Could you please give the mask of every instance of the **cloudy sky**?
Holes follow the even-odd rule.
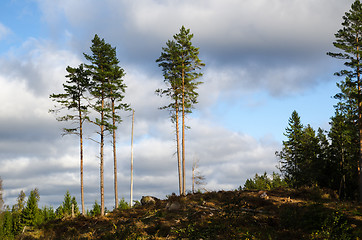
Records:
[[[61,136],[62,123],[58,123],[48,111],[54,105],[49,98],[49,94],[62,92],[67,65],[75,67],[86,61],[82,53],[90,53],[91,40],[96,33],[117,49],[117,56],[126,73],[124,80],[127,85],[125,101],[135,109],[135,132],[134,159],[135,163],[134,198],[138,199],[143,195],[153,195],[160,198],[177,191],[178,184],[175,151],[174,131],[167,112],[157,109],[168,101],[153,94],[157,88],[164,87],[162,72],[155,62],[165,44],[183,25],[194,33],[193,44],[200,49],[200,58],[206,65],[199,90],[199,102],[194,112],[186,119],[191,127],[186,136],[187,168],[187,189],[191,189],[191,166],[194,159],[199,159],[200,171],[206,178],[208,190],[235,189],[257,173],[277,171],[278,160],[274,153],[280,149],[288,119],[294,109],[299,113],[304,124],[310,124],[315,128],[328,129],[329,118],[334,114],[333,106],[336,102],[331,97],[339,91],[334,85],[340,80],[332,75],[342,67],[342,63],[327,56],[326,52],[333,51],[334,34],[341,26],[342,17],[354,1],[326,0],[157,0],[83,0],[3,0],[0,4],[0,175],[3,180],[5,204],[15,204],[18,193],[23,189],[28,196],[31,189],[40,188],[40,205],[59,206],[67,189],[80,201],[79,166],[79,149],[77,136]],[[131,120],[130,113],[122,113],[123,122],[118,132],[118,162],[119,197],[129,198]],[[85,201],[88,208],[99,198],[99,169],[98,146],[88,139],[85,148]],[[113,207],[113,194],[112,155],[108,138],[105,159],[105,199],[107,208]],[[94,129],[87,124],[86,129],[87,138],[94,136]]]

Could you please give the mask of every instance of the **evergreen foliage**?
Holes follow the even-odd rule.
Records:
[[[350,9],[343,17],[342,28],[335,35],[336,41],[332,44],[342,52],[336,53],[329,52],[328,55],[335,58],[345,60],[344,64],[347,68],[335,73],[334,75],[346,77],[346,81],[341,86],[345,83],[344,88],[346,94],[344,97],[348,98],[349,102],[353,102],[356,103],[356,115],[357,119],[356,126],[358,130],[358,155],[355,159],[357,164],[355,166],[358,172],[359,178],[358,185],[359,183],[359,198],[362,203],[362,106],[361,79],[360,75],[362,62],[361,63],[362,45],[361,37],[362,35],[362,5],[359,0],[355,0]]]
[[[24,191],[22,189],[19,194],[17,199],[17,203],[14,205],[13,205],[11,213],[12,214],[13,230],[13,231],[15,235],[19,233],[23,230],[24,224],[22,221],[22,213],[25,207],[26,201],[25,202],[26,195]]]
[[[331,216],[325,219],[321,228],[321,230],[314,231],[311,235],[311,239],[314,240],[320,239],[327,240],[350,240],[357,239],[353,235],[353,230],[351,226],[348,222],[347,219],[342,213],[338,212],[334,212]]]
[[[1,225],[2,227],[0,231],[0,235],[1,239],[13,239],[15,234],[14,235],[13,222],[12,215],[10,211],[5,211],[3,215],[2,213],[2,218]]]
[[[99,205],[97,201],[95,201],[95,204],[94,202],[93,207],[91,211],[90,212],[90,216],[97,216],[101,215],[101,206]]]
[[[42,218],[43,222],[46,222],[56,219],[56,215],[54,211],[53,207],[49,207],[45,206],[41,209]]]
[[[284,188],[288,187],[288,185],[286,181],[278,174],[274,172],[270,178],[265,171],[263,175],[261,175],[255,174],[255,175],[253,179],[247,179],[244,185],[243,189],[246,190],[270,190],[280,188]]]
[[[66,84],[63,84],[64,93],[58,94],[51,94],[50,97],[53,101],[60,105],[62,107],[55,106],[54,109],[48,110],[52,113],[59,114],[59,112],[63,110],[67,110],[67,114],[57,118],[58,121],[72,121],[79,124],[76,128],[63,128],[64,134],[75,134],[79,135],[79,131],[82,125],[78,123],[83,123],[88,112],[88,108],[86,92],[89,85],[89,71],[85,70],[83,64],[80,64],[78,68],[67,67],[66,70],[68,72]]]
[[[40,199],[38,189],[35,189],[30,192],[30,194],[26,203],[26,205],[21,214],[21,223],[25,226],[34,226],[38,225],[41,221],[40,209],[38,207],[38,203]]]
[[[56,215],[59,217],[67,217],[72,216],[72,205],[74,208],[74,213],[75,215],[79,215],[79,208],[77,203],[76,198],[71,196],[69,191],[68,189],[64,197],[64,199],[62,205],[59,206],[56,211]]]
[[[288,122],[285,135],[288,140],[283,142],[283,149],[275,154],[280,158],[280,166],[279,168],[285,179],[292,187],[311,186],[318,186],[324,188],[329,188],[335,190],[341,198],[350,198],[355,199],[357,195],[357,183],[355,180],[358,174],[355,160],[358,156],[359,152],[358,147],[358,132],[353,120],[345,114],[341,114],[341,109],[346,107],[345,102],[339,102],[336,106],[336,116],[332,117],[331,126],[330,131],[326,134],[322,129],[318,129],[317,134],[309,124],[305,128],[301,122],[298,113],[294,111]]]
[[[123,196],[122,198],[119,202],[118,209],[122,210],[129,209],[130,207],[129,203],[126,202]]]

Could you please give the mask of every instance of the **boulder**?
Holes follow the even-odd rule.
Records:
[[[141,200],[141,204],[144,205],[152,205],[156,204],[157,199],[158,200],[156,197],[150,196],[142,196]]]
[[[177,201],[173,201],[175,202],[168,202],[166,206],[166,209],[169,211],[177,211],[181,209],[181,204]]]

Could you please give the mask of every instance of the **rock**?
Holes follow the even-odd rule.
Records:
[[[148,196],[142,196],[141,200],[141,204],[144,205],[152,205],[156,204],[157,199],[158,200],[156,197]]]
[[[166,206],[166,209],[169,211],[177,211],[181,209],[181,204],[179,202],[175,201],[176,202],[168,202]]]
[[[259,196],[260,198],[268,200],[266,199],[269,199],[269,197],[266,192],[262,192]]]

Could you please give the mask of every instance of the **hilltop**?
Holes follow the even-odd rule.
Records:
[[[29,229],[17,238],[22,239],[362,239],[362,205],[354,202],[342,202],[337,200],[333,192],[323,191],[317,188],[302,188],[297,190],[289,189],[278,189],[270,191],[225,191],[189,194],[184,197],[172,195],[163,200],[150,201],[149,203],[124,210],[116,210],[103,217],[87,217],[81,216],[74,218],[67,218],[51,221],[35,229]]]

